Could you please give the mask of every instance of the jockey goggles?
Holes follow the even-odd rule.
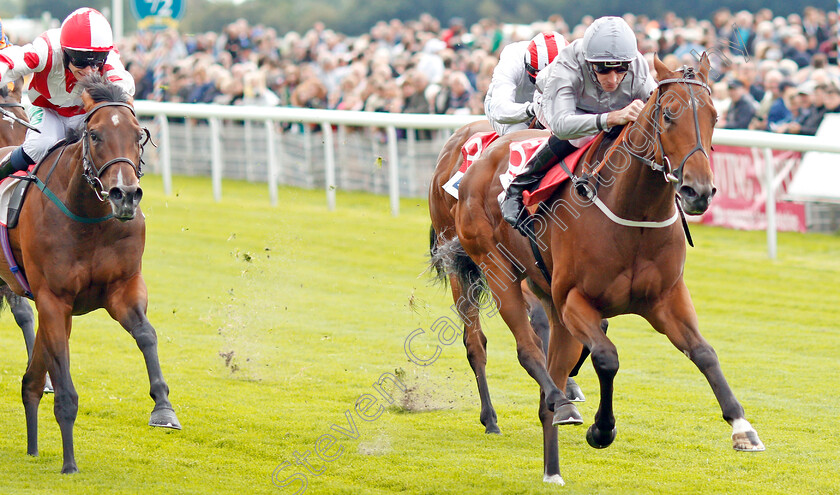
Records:
[[[614,71],[620,74],[626,73],[629,69],[630,62],[591,62],[594,71],[599,74],[607,74]]]
[[[83,69],[90,66],[97,70],[104,65],[109,52],[84,51],[69,49],[65,49],[65,54],[69,63],[79,69]]]

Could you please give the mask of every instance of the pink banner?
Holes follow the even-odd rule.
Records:
[[[714,172],[717,193],[713,200],[709,209],[700,219],[702,223],[746,230],[764,230],[767,225],[766,211],[764,151],[759,149],[715,145],[711,158],[711,165]],[[776,200],[776,223],[778,231],[806,231],[805,207],[803,203]],[[797,152],[773,150],[775,177],[782,176],[781,186],[776,192],[776,198],[784,196],[788,184],[799,165],[801,154]]]

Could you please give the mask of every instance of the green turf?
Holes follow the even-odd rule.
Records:
[[[840,304],[840,236],[780,234],[778,260],[767,260],[764,234],[693,226],[696,248],[689,250],[686,275],[706,338],[715,346],[728,379],[768,449],[763,454],[736,453],[731,448],[730,431],[705,380],[691,363],[638,317],[614,318],[609,331],[622,359],[614,396],[619,435],[610,449],[594,450],[583,439],[597,407],[597,379],[588,364],[578,379],[589,400],[579,406],[586,425],[559,429],[561,466],[566,488],[543,484],[541,434],[536,415],[538,388],[516,361],[514,340],[497,315],[484,320],[489,343],[488,378],[503,435],[486,436],[479,422],[475,382],[460,341],[442,348],[439,358],[426,368],[410,363],[403,348],[407,335],[451,313],[449,292],[430,285],[425,269],[429,221],[425,200],[402,200],[400,217],[390,216],[387,197],[338,192],[336,211],[327,212],[324,192],[281,188],[279,207],[270,207],[265,185],[225,181],[222,203],[213,202],[210,180],[177,177],[173,197],[164,197],[159,176],[143,178],[148,229],[144,271],[150,294],[149,317],[159,334],[161,363],[183,431],[148,428],[152,404],[142,357],[131,338],[102,311],[74,319],[71,368],[80,403],[75,435],[79,475],[61,476],[61,444],[52,412],[53,396],[45,396],[40,411],[40,458],[27,457],[19,380],[26,364],[23,340],[7,311],[3,316],[0,404],[4,434],[0,439],[0,493],[295,493],[299,482],[282,488],[271,484],[274,471],[278,481],[305,472],[308,493],[574,493],[828,494],[840,492],[840,457],[835,443],[840,422],[840,333],[836,318]],[[395,373],[410,389],[407,395],[386,387],[396,400],[371,421],[363,421],[352,409],[367,394],[384,401],[373,384],[385,373]],[[417,354],[432,351],[428,332],[415,340]],[[294,462],[308,453],[314,475]],[[331,461],[316,460],[316,444]]]

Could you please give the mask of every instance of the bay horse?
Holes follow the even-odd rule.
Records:
[[[34,185],[25,197],[17,227],[9,231],[10,248],[26,279],[23,283],[14,275],[5,256],[0,256],[0,276],[19,296],[27,292],[26,281],[34,298],[38,315],[38,326],[32,359],[22,379],[22,394],[27,426],[27,454],[37,456],[37,415],[46,373],[51,375],[55,389],[54,413],[60,429],[63,449],[62,473],[77,473],[73,443],[73,426],[78,410],[78,396],[70,376],[69,350],[72,316],[103,308],[134,338],[144,357],[150,383],[150,394],[155,403],[149,425],[181,429],[168,397],[169,389],[163,378],[157,351],[157,336],[146,316],[148,299],[146,286],[141,273],[141,263],[145,240],[144,218],[138,206],[143,194],[139,184],[144,144],[149,140],[148,130],[140,127],[129,95],[99,74],[80,81],[86,116],[80,134],[53,148],[34,172]]]
[[[24,123],[28,123],[28,118],[22,100],[22,90],[24,82],[22,78],[9,85],[0,86],[0,117],[0,148],[21,145],[25,138],[27,129]],[[0,290],[0,310],[4,303],[7,304],[17,324],[21,329],[24,336],[28,359],[31,360],[35,337],[34,313],[31,307],[23,297],[17,295],[6,285],[1,285]],[[45,392],[51,393],[53,389],[48,375],[45,382]]]
[[[583,157],[584,174],[558,188],[536,213],[529,230],[535,244],[503,221],[497,199],[503,190],[498,177],[507,169],[510,143],[539,135],[530,130],[500,137],[467,171],[461,182],[454,216],[457,236],[446,251],[461,259],[450,262],[460,280],[467,280],[480,270],[503,318],[515,336],[520,361],[541,389],[539,412],[544,438],[544,482],[563,484],[559,466],[556,424],[582,424],[581,416],[556,385],[564,383],[584,346],[589,349],[600,386],[600,404],[585,437],[594,448],[609,447],[616,435],[612,388],[619,366],[617,349],[600,328],[601,319],[623,314],[639,314],[697,366],[710,384],[725,419],[732,427],[732,446],[739,451],[764,451],[764,447],[723,375],[716,353],[699,332],[697,316],[683,278],[686,249],[685,233],[679,220],[680,208],[691,215],[705,212],[715,192],[708,154],[717,115],[707,81],[709,61],[704,53],[696,73],[694,67],[672,72],[656,57],[654,63],[658,84],[636,122],[625,127],[611,146],[592,146]],[[551,332],[547,357],[539,339],[529,325],[519,279],[530,277],[549,317]],[[536,266],[537,252],[548,277]]]
[[[438,157],[429,190],[429,205],[431,222],[430,237],[430,261],[436,279],[444,283],[449,283],[455,303],[455,309],[464,325],[463,341],[467,352],[467,358],[476,378],[481,406],[480,421],[485,428],[485,433],[500,433],[496,413],[491,400],[486,377],[486,337],[481,328],[479,307],[469,302],[477,302],[480,295],[476,279],[462,282],[455,274],[447,274],[444,257],[438,249],[455,236],[454,206],[458,200],[442,188],[459,169],[463,162],[462,148],[469,139],[477,133],[494,131],[488,120],[478,120],[458,128],[447,140]],[[539,300],[528,287],[528,283],[523,281],[522,290],[527,302],[530,322],[534,330],[547,346],[549,329],[548,318]],[[582,401],[583,395],[573,378],[568,377],[566,392],[569,400]]]

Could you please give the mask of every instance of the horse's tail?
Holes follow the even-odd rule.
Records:
[[[432,224],[430,227],[430,240],[429,263],[430,268],[433,272],[434,279],[445,286],[448,281],[447,273],[442,259],[437,255],[439,242],[443,242],[443,239],[440,239]]]
[[[431,247],[430,266],[435,270],[436,278],[445,284],[449,275],[455,275],[468,301],[477,305],[485,303],[490,295],[489,287],[483,272],[477,264],[471,259],[462,246],[457,236],[447,240],[437,235],[432,228],[431,235]]]

